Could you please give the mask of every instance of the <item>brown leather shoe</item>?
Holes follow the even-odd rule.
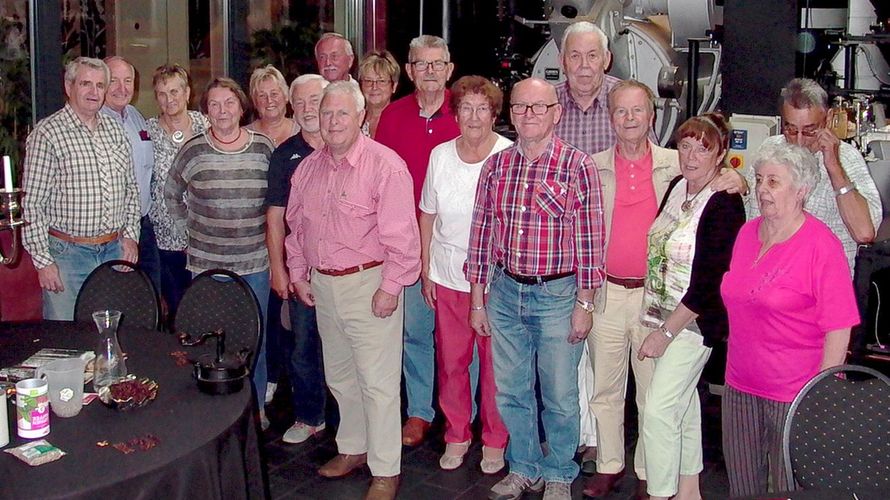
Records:
[[[635,500],[649,500],[650,497],[647,491],[647,480],[638,480],[635,494],[632,498]]]
[[[418,417],[410,417],[403,426],[402,431],[402,443],[406,446],[416,446],[422,443],[425,437],[425,435],[430,426],[430,423]]]
[[[366,500],[392,500],[396,498],[396,496],[399,484],[399,476],[398,475],[390,477],[373,476],[368,490],[364,498]]]
[[[626,472],[622,470],[620,473],[610,474],[597,473],[585,480],[583,495],[591,497],[601,497],[607,495],[614,490],[617,484]]]
[[[351,455],[343,454],[339,454],[318,469],[318,474],[323,477],[330,478],[340,478],[348,475],[357,469],[365,465],[367,460],[367,454]]]

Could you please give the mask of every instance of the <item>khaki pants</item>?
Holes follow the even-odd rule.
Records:
[[[636,384],[636,401],[640,417],[638,428],[642,429],[642,416],[645,405],[645,394],[654,369],[654,362],[650,359],[639,361],[636,354],[649,331],[640,324],[643,288],[629,289],[607,282],[605,311],[600,314],[594,314],[592,330],[588,338],[594,374],[594,388],[590,403],[590,407],[596,419],[597,455],[597,472],[602,473],[618,473],[625,468],[624,423],[624,409],[627,379],[628,359],[634,372]],[[638,440],[634,457],[634,471],[643,481],[646,477],[642,440]]]
[[[322,344],[326,382],[338,403],[341,418],[336,438],[339,453],[354,455],[367,452],[368,465],[373,476],[392,476],[400,474],[401,444],[400,390],[403,311],[403,297],[399,296],[399,306],[389,318],[376,318],[371,311],[371,300],[381,281],[381,266],[346,276],[330,277],[313,271],[311,285],[316,303],[317,323]]]

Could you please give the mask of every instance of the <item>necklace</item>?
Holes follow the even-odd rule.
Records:
[[[221,144],[226,145],[230,145],[238,141],[241,137],[242,133],[242,130],[239,126],[239,132],[236,138],[230,141],[224,141],[217,136],[211,126],[210,131],[212,136],[215,140]]]
[[[693,196],[690,200],[688,192],[685,196],[685,201],[681,205],[681,210],[684,212],[689,212],[693,207],[694,202],[701,192],[705,190],[716,177],[716,172],[707,183],[693,195]]]
[[[184,142],[185,136],[184,132],[177,127],[170,118],[165,119],[165,124],[167,129],[172,130],[171,138],[174,143],[178,145]]]

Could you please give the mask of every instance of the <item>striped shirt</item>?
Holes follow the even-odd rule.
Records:
[[[544,152],[536,159],[527,159],[517,144],[490,157],[481,172],[477,189],[469,245],[466,276],[471,283],[488,283],[494,264],[502,263],[507,270],[520,275],[541,276],[575,271],[579,288],[590,289],[599,287],[604,279],[604,228],[601,189],[597,170],[588,156],[555,136]]]
[[[48,229],[52,228],[72,236],[91,237],[122,231],[124,236],[138,242],[140,227],[139,195],[135,179],[130,144],[121,126],[105,115],[98,112],[96,129],[92,132],[78,117],[67,103],[62,109],[39,122],[27,139],[24,169],[23,189],[27,193],[23,201],[24,213],[30,224],[23,229],[23,245],[30,254],[37,269],[41,269],[53,263],[48,244]]]
[[[164,191],[164,198],[168,211],[178,230],[188,234],[188,270],[197,273],[210,269],[221,268],[245,275],[268,270],[268,255],[265,243],[265,200],[269,160],[274,148],[270,140],[264,135],[248,131],[249,139],[244,148],[235,152],[225,152],[213,147],[206,133],[193,137],[182,146],[169,172]]]
[[[590,107],[586,110],[582,110],[572,97],[568,85],[568,80],[556,85],[557,99],[562,107],[562,114],[559,122],[554,130],[556,135],[573,146],[590,155],[603,151],[614,145],[617,138],[612,126],[608,109],[608,92],[622,80],[605,74],[600,91]]]

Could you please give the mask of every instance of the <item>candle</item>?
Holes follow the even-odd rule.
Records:
[[[10,158],[9,156],[3,156],[4,183],[4,188],[7,192],[11,192],[14,188],[13,180],[12,175],[12,168]]]

